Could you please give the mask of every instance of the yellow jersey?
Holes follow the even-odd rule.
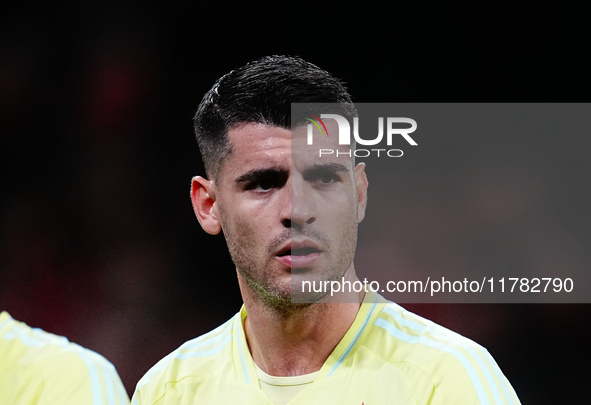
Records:
[[[497,404],[520,404],[517,395],[491,356],[483,347],[460,335],[408,311],[374,293],[367,293],[354,322],[311,382],[301,389],[286,403],[290,405],[333,404],[345,405],[426,404],[432,405]],[[132,405],[178,405],[198,404],[230,405],[243,404],[274,405],[262,389],[256,365],[250,354],[243,328],[246,313],[244,305],[240,312],[224,324],[209,333],[187,342],[152,367],[138,383],[132,399]]]
[[[113,365],[97,353],[70,342],[65,337],[54,335],[37,328],[32,328],[21,322],[16,321],[6,312],[1,312],[0,317],[0,404],[21,405],[124,405],[129,404],[129,399],[121,381]]]

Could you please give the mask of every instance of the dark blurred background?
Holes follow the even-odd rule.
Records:
[[[114,2],[63,2],[3,5],[0,15],[0,161],[3,177],[0,204],[0,307],[17,319],[58,334],[101,353],[114,363],[131,395],[137,381],[151,365],[185,341],[215,327],[237,312],[241,303],[233,269],[223,239],[204,235],[194,217],[188,196],[191,176],[204,173],[192,132],[191,117],[204,92],[226,71],[268,53],[300,55],[345,80],[356,102],[589,102],[588,30],[581,11],[571,7],[539,4],[527,10],[490,3],[462,7],[452,4],[424,8],[408,5],[305,8],[287,6],[281,11],[229,5],[151,5]],[[489,349],[526,404],[580,403],[586,400],[590,353],[585,335],[591,325],[588,305],[408,304],[411,309],[480,342]],[[451,203],[404,201],[398,238],[406,235],[428,253],[444,242],[431,233],[425,240],[425,218],[442,219]],[[466,180],[483,200],[500,189],[522,205],[502,213],[503,222],[517,221],[532,201],[519,198],[520,186],[504,190],[497,180],[475,182],[473,172]],[[469,217],[484,235],[498,223],[475,207]],[[578,227],[571,232],[567,223],[555,240],[564,246],[571,237],[582,247],[586,233]],[[554,201],[559,210],[570,210],[569,187],[565,187]],[[577,182],[567,183],[576,188],[588,188],[588,166],[582,165]],[[579,257],[569,251],[570,262],[588,265],[587,251]],[[464,224],[450,234],[466,240]],[[462,243],[449,244],[459,249],[449,255],[462,256]],[[528,232],[532,239],[540,229],[532,225]],[[428,206],[430,217],[421,213],[420,206]],[[519,237],[529,241],[527,231]],[[581,221],[589,221],[583,210]]]

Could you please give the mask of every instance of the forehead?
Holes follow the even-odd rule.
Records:
[[[228,140],[232,148],[232,152],[225,161],[221,173],[232,176],[233,174],[258,168],[264,168],[273,167],[288,170],[295,168],[305,168],[313,165],[338,163],[349,168],[353,166],[353,161],[347,153],[350,149],[346,146],[338,146],[338,138],[334,136],[330,137],[314,132],[312,145],[308,145],[307,126],[297,127],[294,131],[285,128],[255,123],[241,123],[231,128],[228,132]],[[338,150],[343,153],[324,154],[320,157],[320,150]]]
[[[242,123],[232,127],[228,132],[228,139],[232,148],[232,154],[248,153],[258,151],[266,153],[276,150],[289,149],[291,145],[291,131],[284,128],[256,123]]]

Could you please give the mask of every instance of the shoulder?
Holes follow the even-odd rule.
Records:
[[[231,345],[234,322],[240,322],[239,313],[225,323],[210,332],[188,341],[163,358],[157,363],[138,381],[132,403],[151,404],[155,403],[166,394],[168,386],[179,381],[192,381],[195,385],[211,376],[218,373],[232,362]]]
[[[473,341],[453,331],[415,314],[394,303],[389,302],[382,306],[374,321],[372,331],[373,338],[368,339],[367,345],[372,346],[372,351],[388,362],[395,363],[411,381],[415,385],[420,380],[424,386],[428,386],[432,392],[434,403],[440,403],[434,399],[446,398],[441,403],[471,403],[467,398],[483,403],[519,403],[514,391],[493,358],[485,348]]]
[[[3,392],[11,392],[16,395],[37,396],[40,404],[51,403],[64,403],[124,404],[129,402],[122,383],[113,365],[102,356],[93,351],[71,342],[65,337],[49,333],[37,328],[32,328],[3,314],[0,323],[0,355],[4,361],[0,371],[4,376],[2,384],[10,384],[3,388]]]

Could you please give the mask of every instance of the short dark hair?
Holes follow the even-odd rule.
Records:
[[[207,174],[213,179],[218,174],[223,161],[232,152],[227,136],[229,129],[240,123],[256,123],[281,127],[289,129],[291,125],[291,103],[339,103],[353,106],[353,102],[343,82],[317,66],[298,57],[273,55],[264,57],[249,63],[222,76],[204,96],[193,119],[195,133]]]

